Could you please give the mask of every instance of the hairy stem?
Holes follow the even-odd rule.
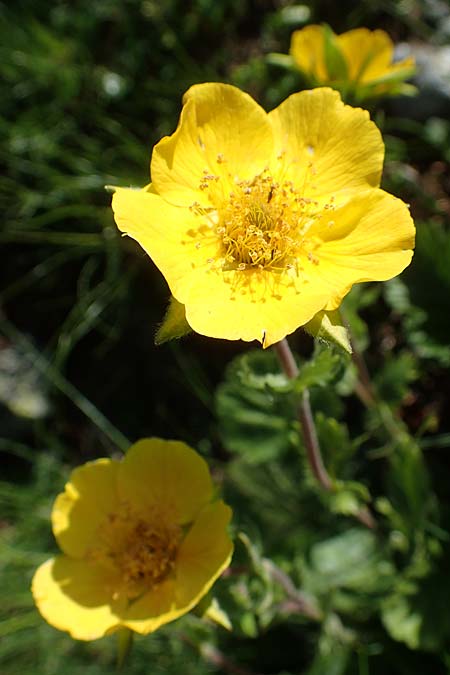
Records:
[[[323,488],[328,491],[332,491],[332,483],[324,465],[317,436],[316,430],[310,405],[309,392],[305,389],[300,398],[298,414],[301,425],[308,461],[315,477]],[[285,339],[273,345],[285,373],[289,378],[293,379],[297,377],[299,372],[289,345],[286,339]]]
[[[310,403],[309,393],[306,388],[300,397],[298,413],[303,435],[308,461],[312,471],[318,482],[325,490],[329,492],[333,490],[333,484],[325,467],[323,461],[318,440]],[[283,340],[273,345],[285,373],[291,380],[298,376],[299,371],[288,342],[285,337]],[[367,507],[362,507],[355,516],[361,523],[370,529],[376,529],[376,522],[371,513]]]

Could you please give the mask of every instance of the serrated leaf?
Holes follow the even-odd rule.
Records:
[[[162,323],[158,329],[155,336],[155,344],[160,345],[170,340],[182,337],[192,331],[186,319],[185,310],[185,306],[179,302],[172,296],[171,296],[165,316]]]
[[[293,382],[282,371],[279,361],[273,351],[254,350],[248,352],[238,359],[239,366],[235,373],[240,379],[243,386],[249,386],[254,389],[263,390],[271,389],[280,393],[286,393],[293,390]]]
[[[311,360],[301,366],[299,374],[294,381],[294,391],[298,393],[302,392],[307,388],[314,386],[322,387],[328,384],[336,378],[343,365],[342,359],[340,355],[327,348],[317,350]]]
[[[286,394],[293,386],[281,372],[275,354],[270,351],[256,350],[238,357],[227,368],[225,380],[216,390],[216,409],[222,438],[225,446],[233,452],[245,454],[247,462],[256,463],[269,461],[278,457],[291,447],[293,428],[293,420],[295,419],[294,404]]]
[[[314,316],[312,320],[305,324],[304,329],[315,338],[328,344],[334,344],[349,354],[353,353],[348,332],[341,319],[339,312],[337,310],[332,312],[321,311]]]

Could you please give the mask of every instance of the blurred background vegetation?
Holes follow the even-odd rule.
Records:
[[[118,455],[132,441],[149,434],[181,439],[195,446],[211,463],[235,512],[236,554],[231,570],[216,590],[235,627],[232,633],[211,627],[193,615],[137,641],[125,672],[198,675],[217,672],[239,675],[352,675],[450,673],[450,524],[449,520],[450,366],[450,197],[450,10],[446,0],[311,1],[300,5],[281,0],[76,0],[0,2],[2,172],[0,178],[2,264],[0,298],[0,672],[4,675],[98,675],[114,671],[114,637],[84,645],[46,625],[34,608],[28,586],[35,567],[56,550],[49,523],[51,504],[74,465],[99,456]],[[396,42],[407,43],[419,60],[418,97],[380,103],[372,112],[384,135],[387,151],[383,186],[409,203],[419,231],[414,263],[398,280],[354,289],[343,307],[360,353],[364,354],[372,384],[360,378],[350,359],[318,347],[300,330],[291,343],[304,361],[299,386],[310,386],[320,440],[330,473],[341,481],[337,493],[323,496],[306,468],[291,393],[279,379],[273,355],[244,344],[210,340],[196,335],[156,348],[153,336],[167,305],[168,290],[162,277],[134,242],[118,236],[104,184],[141,186],[149,181],[148,166],[152,144],[175,129],[184,91],[195,82],[228,81],[246,89],[268,110],[302,86],[300,75],[279,69],[265,58],[269,52],[288,52],[291,31],[311,22],[328,22],[338,34],[353,27],[385,28]],[[376,533],[364,530],[350,515],[368,500],[380,524]]]

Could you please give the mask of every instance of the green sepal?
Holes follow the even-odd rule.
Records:
[[[185,306],[179,302],[171,295],[170,301],[163,321],[159,327],[155,335],[155,344],[160,345],[172,339],[180,338],[192,331],[186,319],[185,310]]]
[[[339,312],[336,310],[331,312],[322,311],[316,314],[304,327],[307,332],[315,338],[328,344],[333,343],[349,354],[353,352],[348,332],[341,319]]]
[[[265,58],[266,62],[271,65],[278,66],[287,69],[294,69],[296,68],[294,60],[291,56],[287,54],[271,52],[272,53],[267,54]]]
[[[336,36],[330,27],[326,24],[323,25],[324,45],[324,56],[327,70],[330,80],[340,80],[345,82],[348,78],[348,67],[344,56],[336,41]]]
[[[227,613],[223,610],[218,601],[211,593],[209,593],[201,599],[198,605],[194,608],[193,613],[231,632],[233,629],[231,621]]]
[[[116,633],[117,641],[117,654],[116,659],[117,669],[120,670],[122,669],[131,651],[132,646],[133,642],[133,633],[131,629],[125,627],[121,627]]]

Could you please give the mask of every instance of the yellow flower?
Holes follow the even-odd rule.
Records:
[[[327,25],[311,25],[292,33],[290,53],[295,64],[304,74],[312,86],[328,84],[340,90],[343,94],[352,95],[359,101],[375,96],[409,93],[415,89],[403,83],[415,72],[415,62],[412,57],[393,63],[394,46],[388,34],[381,30],[371,31],[365,28],[358,28],[336,36]]]
[[[386,280],[400,273],[411,261],[415,230],[406,204],[379,189],[384,150],[380,133],[366,111],[345,106],[335,90],[324,88],[294,94],[268,115],[250,96],[229,85],[210,83],[194,86],[187,92],[178,128],[172,136],[163,138],[154,148],[151,163],[152,185],[140,190],[116,189],[112,203],[118,228],[140,243],[164,275],[174,297],[185,306],[187,321],[194,331],[210,337],[261,341],[266,347],[308,322],[319,311],[336,309],[353,284],[361,281]]]
[[[64,492],[57,497],[52,512],[53,531],[63,554],[44,562],[35,573],[32,590],[37,607],[47,622],[81,640],[96,639],[124,627],[145,635],[186,613],[199,602],[230,562],[233,547],[226,530],[232,510],[221,501],[213,501],[213,488],[207,464],[196,452],[183,443],[152,438],[140,440],[129,449],[123,461],[100,459],[86,464],[74,470]]]

